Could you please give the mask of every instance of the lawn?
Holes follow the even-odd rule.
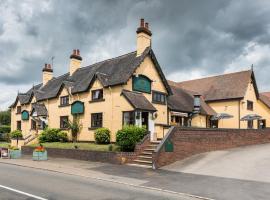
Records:
[[[75,146],[79,147],[77,148],[80,149],[84,150],[101,151],[109,151],[109,148],[110,144],[104,144],[86,143],[73,143],[69,142],[65,143],[55,142],[51,142],[53,143],[42,143],[43,146],[48,148],[52,148],[69,149],[75,149]],[[112,145],[112,151],[119,151],[119,147],[117,145],[113,144]],[[35,144],[31,145],[28,146],[36,147],[40,144]]]
[[[7,147],[11,144],[10,143],[6,142],[0,142],[0,147],[5,148],[9,148]]]

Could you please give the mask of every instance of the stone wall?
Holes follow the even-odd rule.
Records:
[[[237,147],[250,145],[261,144],[270,142],[270,129],[257,130],[253,129],[194,129],[196,128],[189,129],[174,127],[171,131],[163,141],[153,155],[154,165],[157,168],[174,162],[186,158],[195,154],[211,151],[220,150]],[[165,145],[171,145],[168,147]]]

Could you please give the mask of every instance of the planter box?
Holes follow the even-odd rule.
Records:
[[[21,158],[22,154],[21,150],[9,150],[10,158],[12,159],[16,159]]]
[[[47,153],[47,151],[41,152],[37,152],[33,151],[33,155],[32,159],[36,161],[41,161],[48,160]]]

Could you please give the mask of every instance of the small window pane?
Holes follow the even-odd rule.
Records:
[[[67,129],[68,127],[68,116],[61,116],[60,119],[60,128],[63,129]]]
[[[91,115],[91,127],[95,128],[99,128],[102,127],[103,122],[103,118],[102,113],[94,113],[92,114]]]

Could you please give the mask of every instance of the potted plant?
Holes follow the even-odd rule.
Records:
[[[22,152],[21,154],[21,150],[17,147],[11,146],[9,148],[9,154],[11,159],[16,159],[21,158]]]
[[[32,159],[36,161],[47,160],[48,160],[47,153],[47,152],[41,143],[39,146],[35,148],[33,152],[33,156]]]

